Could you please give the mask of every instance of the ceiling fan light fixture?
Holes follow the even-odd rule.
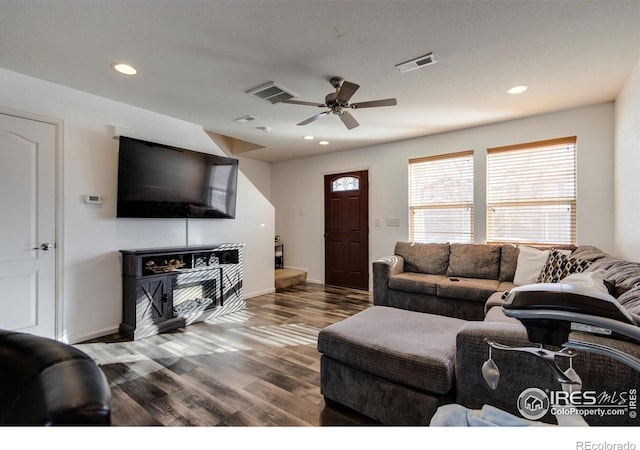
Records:
[[[299,126],[304,126],[316,121],[326,116],[331,113],[338,116],[349,131],[350,130],[359,126],[358,122],[349,112],[344,109],[348,108],[350,109],[367,108],[385,106],[396,106],[398,101],[394,98],[383,99],[356,103],[349,103],[350,99],[360,87],[358,84],[347,81],[340,77],[335,76],[329,79],[329,81],[336,91],[325,95],[325,103],[317,103],[287,99],[282,102],[286,104],[299,105],[329,108],[297,124]]]

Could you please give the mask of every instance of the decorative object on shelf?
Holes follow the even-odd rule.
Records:
[[[184,266],[184,264],[182,261],[174,259],[168,260],[170,261],[163,260],[162,264],[158,265],[154,260],[150,260],[145,263],[145,270],[150,271],[156,273],[164,273],[174,271]]]
[[[275,269],[283,269],[284,267],[284,245],[277,240],[276,242],[275,249]]]

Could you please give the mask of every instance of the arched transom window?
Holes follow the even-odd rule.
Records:
[[[341,177],[336,179],[332,181],[332,192],[348,191],[355,190],[359,190],[359,181],[360,181],[358,177],[347,176],[345,177]]]

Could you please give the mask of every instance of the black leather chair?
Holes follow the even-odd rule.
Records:
[[[29,334],[10,331],[0,329],[0,425],[11,426],[27,425],[25,426],[87,425],[94,426],[111,424],[111,394],[107,379],[95,361],[83,352],[74,347],[61,342]]]

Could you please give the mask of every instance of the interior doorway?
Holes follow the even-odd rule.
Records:
[[[369,286],[369,254],[368,171],[364,170],[329,175],[325,175],[324,182],[325,212],[325,284],[329,285],[368,290]]]
[[[0,221],[0,290],[3,294],[0,298],[0,328],[30,333],[56,339],[57,296],[56,279],[57,252],[56,245],[56,226],[57,184],[56,171],[57,125],[8,114],[0,113],[0,209],[2,213]]]

